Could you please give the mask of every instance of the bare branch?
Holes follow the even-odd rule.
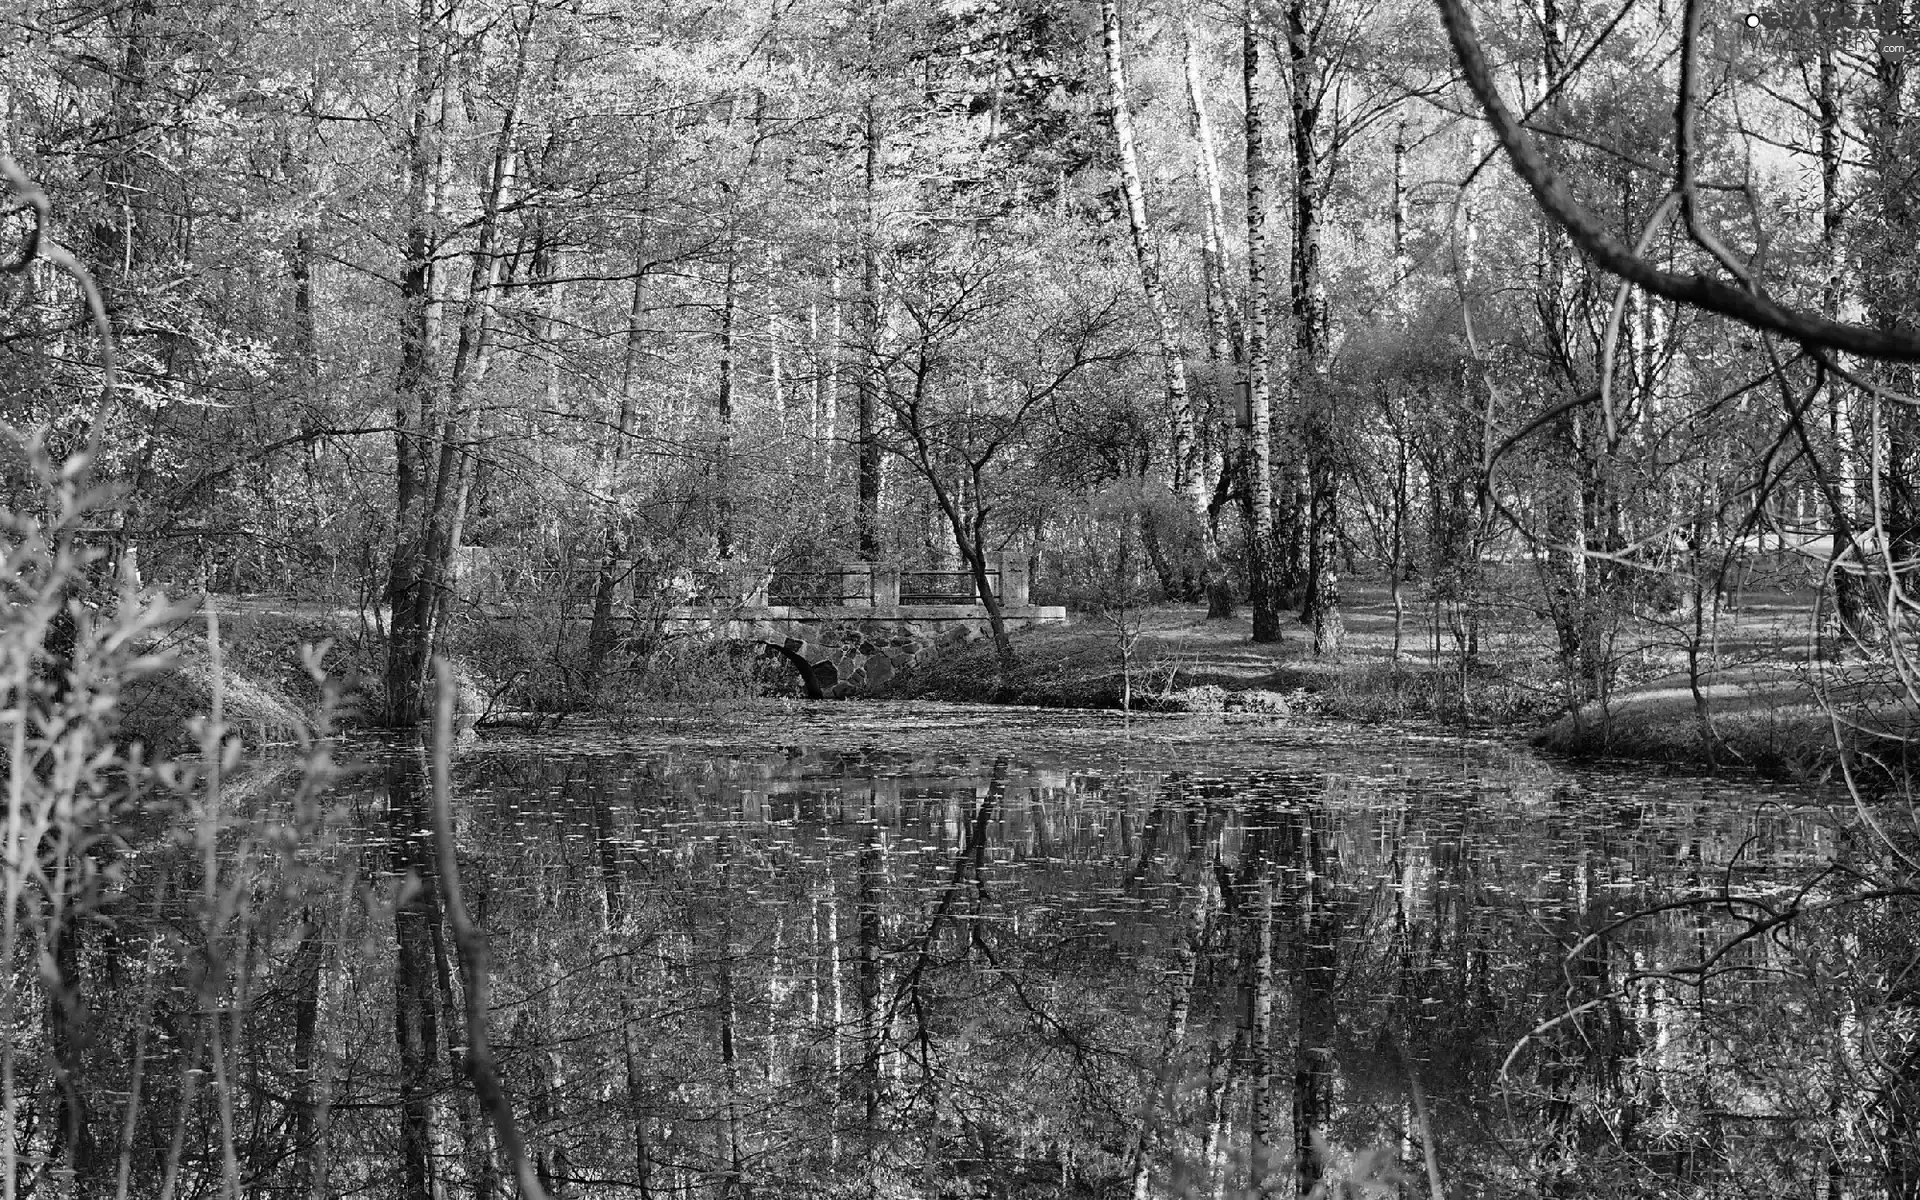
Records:
[[[1501,98],[1464,0],[1436,0],[1446,29],[1465,76],[1516,171],[1529,188],[1543,212],[1564,230],[1589,261],[1655,294],[1731,318],[1804,346],[1829,348],[1877,359],[1920,362],[1920,336],[1832,320],[1777,303],[1755,284],[1749,291],[1708,276],[1663,270],[1646,261],[1601,224],[1573,196]]]

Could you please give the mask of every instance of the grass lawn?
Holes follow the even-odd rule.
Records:
[[[1825,779],[1836,772],[1834,713],[1852,745],[1883,755],[1904,753],[1908,732],[1920,723],[1877,655],[1838,666],[1818,659],[1810,642],[1818,563],[1792,553],[1763,556],[1696,620],[1688,608],[1625,620],[1614,634],[1617,681],[1608,699],[1571,710],[1537,581],[1526,566],[1496,568],[1479,623],[1478,652],[1464,666],[1454,634],[1417,584],[1408,584],[1397,646],[1390,593],[1383,579],[1343,580],[1344,651],[1333,658],[1313,655],[1311,629],[1288,620],[1280,644],[1254,644],[1247,609],[1230,620],[1208,620],[1202,607],[1160,606],[1138,613],[1132,692],[1136,706],[1153,709],[1249,708],[1313,713],[1342,720],[1423,719],[1532,733],[1547,748],[1584,755],[1608,755],[1760,770],[1781,777]],[[1114,630],[1091,615],[1076,614],[1071,625],[1028,629],[1015,635],[1019,666],[1003,675],[985,639],[946,656],[905,683],[906,694],[1081,707],[1117,707],[1122,692],[1119,640]]]

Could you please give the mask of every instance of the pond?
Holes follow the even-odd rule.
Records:
[[[557,1196],[789,1197],[1432,1195],[1535,1195],[1908,1195],[1912,1020],[1894,983],[1913,956],[1905,912],[1839,901],[1873,883],[1872,844],[1831,796],[1631,767],[1562,765],[1512,745],[1394,729],[958,707],[842,704],[708,713],[561,738],[468,741],[452,766],[464,898],[488,937],[492,968],[487,1024],[520,1129],[541,1178]],[[472,1194],[475,1179],[512,1194],[460,1066],[460,972],[433,890],[399,882],[434,874],[415,754],[344,785],[327,845],[307,844],[298,918],[254,947],[248,1110],[282,1134],[282,1159],[250,1169],[334,1195]]]

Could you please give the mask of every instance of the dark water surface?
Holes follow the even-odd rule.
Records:
[[[1427,1156],[1452,1195],[1866,1195],[1900,1191],[1909,1019],[1889,998],[1911,952],[1901,913],[1833,902],[1873,881],[1870,845],[1831,797],[1623,766],[1573,767],[1510,745],[1383,729],[978,708],[844,705],[721,711],[559,739],[471,741],[453,766],[464,887],[492,945],[492,1032],[527,1140],[556,1191],[570,1196],[1237,1196],[1383,1185],[1379,1194],[1430,1195]],[[419,857],[419,801],[394,772],[354,801],[361,818],[343,843],[375,898],[335,1007],[345,1023],[342,1097],[386,1094],[396,1008],[455,1027],[443,940],[376,895]],[[421,1109],[441,1179],[466,1179],[462,1100],[446,1085]],[[334,1136],[377,1143],[379,1119],[341,1108]],[[369,1148],[360,1184],[381,1193],[383,1155]],[[354,1156],[336,1151],[333,1172],[344,1193]]]

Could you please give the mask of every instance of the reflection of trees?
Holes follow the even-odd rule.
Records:
[[[559,1196],[1245,1195],[1294,1196],[1384,1156],[1413,1168],[1431,1142],[1449,1186],[1467,1195],[1712,1195],[1835,1187],[1855,1195],[1909,1195],[1902,1141],[1916,1072],[1912,1022],[1873,995],[1816,988],[1815,961],[1846,955],[1897,988],[1913,952],[1908,924],[1832,901],[1874,874],[1864,864],[1803,893],[1765,891],[1783,863],[1829,853],[1819,821],[1804,815],[1731,816],[1702,785],[1661,784],[1653,800],[1610,806],[1497,763],[1363,762],[1322,770],[1076,771],[1016,759],[772,753],[742,758],[674,750],[647,759],[479,756],[458,771],[460,876],[491,944],[492,1021],[501,1071],[540,1178]],[[377,781],[386,809],[300,868],[255,857],[249,888],[276,895],[274,924],[230,957],[235,996],[220,1012],[238,1176],[285,1195],[505,1195],[502,1160],[462,1069],[464,989],[445,926],[415,763],[406,760]],[[220,1124],[205,1011],[189,1000],[196,965],[167,949],[114,964],[94,930],[80,950],[93,1021],[150,1027],[130,1178],[159,1177],[179,1131],[179,1195],[218,1191]],[[69,1059],[92,1099],[93,1178],[111,1162],[114,1129],[97,1099],[132,1071],[135,1044],[98,1036]],[[32,1145],[61,1142],[50,1070]],[[175,873],[175,893],[196,890],[186,863],[141,858],[138,870]],[[1430,1120],[1423,1131],[1410,1106],[1409,1068],[1426,1087]]]
[[[432,1200],[429,1160],[432,1149],[432,1069],[438,1053],[439,1034],[434,991],[437,975],[431,943],[439,922],[434,861],[426,833],[427,813],[418,769],[396,764],[387,769],[387,782],[392,840],[391,869],[401,882],[401,893],[394,903],[394,1027],[398,1066],[397,1082],[404,1200]]]
[[[1320,777],[1263,775],[1220,784],[1082,779],[1028,786],[1022,805],[1017,775],[1004,763],[953,786],[899,780],[741,780],[737,810],[818,814],[818,821],[735,830],[772,890],[812,898],[832,893],[836,917],[851,913],[846,979],[868,997],[853,1018],[860,1051],[834,1070],[833,1005],[815,1003],[802,1022],[818,1051],[775,1074],[851,1101],[854,1160],[822,1129],[804,1157],[826,1180],[861,1174],[882,1191],[935,1177],[1123,1179],[1138,1195],[1250,1177],[1265,1146],[1278,1195],[1342,1165],[1340,1153],[1414,1137],[1395,1043],[1406,1048],[1434,1094],[1435,1136],[1450,1174],[1490,1191],[1531,1187],[1578,1191],[1600,1179],[1725,1176],[1730,1168],[1660,1165],[1660,1148],[1712,1130],[1699,1083],[1721,1064],[1675,1046],[1692,1036],[1678,993],[1628,993],[1649,965],[1697,944],[1697,916],[1583,941],[1657,895],[1652,880],[1683,890],[1704,850],[1662,814],[1586,812],[1579,797],[1532,796],[1525,818],[1423,795],[1417,779],[1364,806]],[[836,971],[818,920],[793,921],[744,878],[711,900],[741,915],[738,992],[780,994],[777,970]],[[780,1013],[741,1018],[748,1061],[779,1054]],[[1504,1054],[1545,1016],[1597,1002],[1539,1035],[1503,1077]],[[812,947],[771,956],[773,927],[804,931]],[[1220,922],[1207,916],[1215,855],[1225,871]],[[748,1128],[782,1120],[779,1102],[747,1112]],[[1301,1152],[1316,1130],[1336,1152],[1328,1162]],[[831,996],[832,981],[795,981],[792,992]],[[784,801],[749,793],[786,787],[813,791]],[[697,868],[681,890],[714,886]],[[1506,1152],[1490,1149],[1488,1133],[1505,1130]]]
[[[440,1152],[434,1131],[436,1107],[450,1110],[467,1176],[478,1195],[491,1196],[497,1192],[500,1170],[470,1085],[464,1047],[468,1044],[461,1016],[462,991],[456,990],[442,890],[422,761],[415,755],[390,762],[385,771],[390,838],[388,867],[394,880],[394,1019],[403,1197],[407,1200],[431,1200],[435,1190],[432,1160]],[[439,1062],[443,1041],[446,1060]]]
[[[1325,852],[1329,821],[1322,805],[1310,801],[1299,811],[1286,812],[1280,823],[1279,851],[1293,908],[1287,970],[1295,1007],[1293,1094],[1293,1124],[1296,1184],[1302,1196],[1320,1183],[1325,1166],[1313,1150],[1313,1138],[1327,1130],[1332,1119],[1334,1045],[1337,1040],[1335,987],[1340,933],[1333,905],[1334,883],[1328,871],[1336,865]]]

